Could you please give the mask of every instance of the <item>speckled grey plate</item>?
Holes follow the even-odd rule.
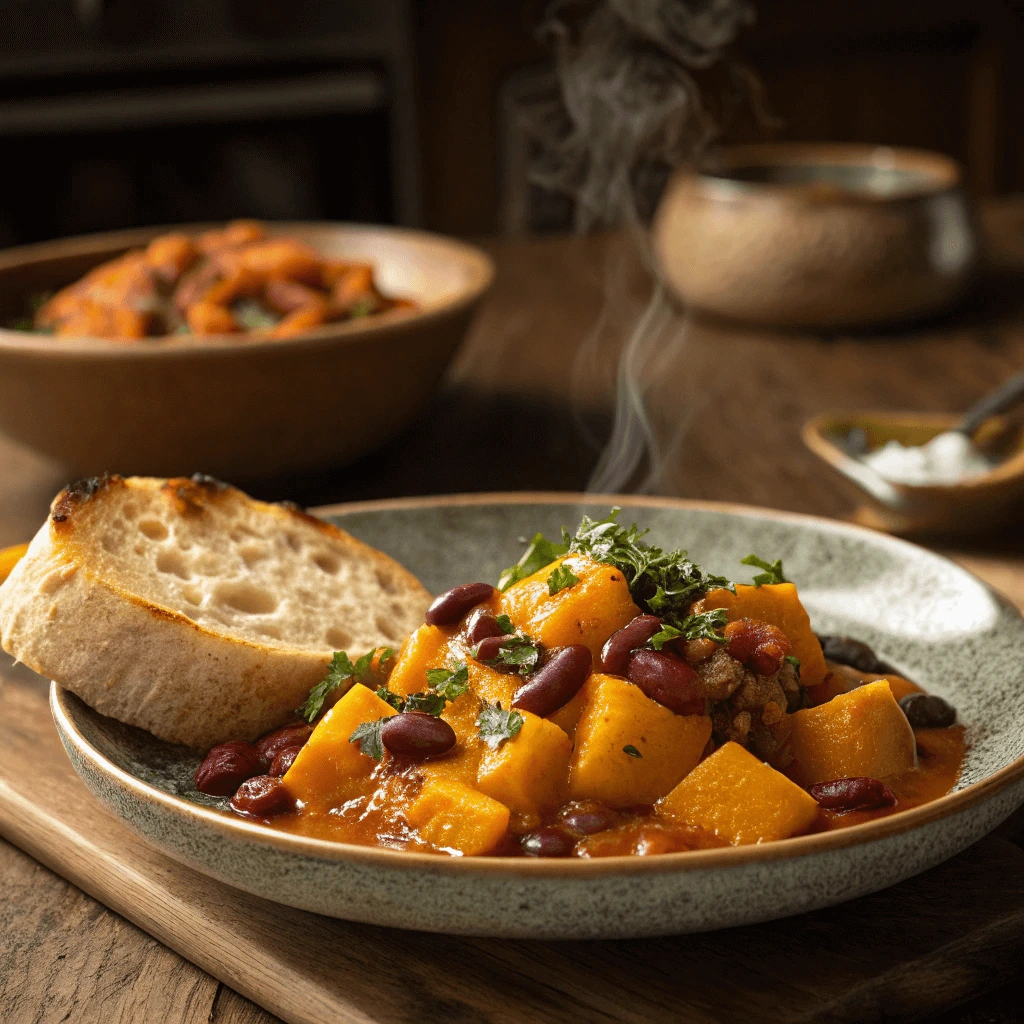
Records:
[[[1024,801],[1024,622],[1013,608],[970,575],[947,560],[890,537],[820,519],[665,499],[615,498],[663,546],[684,546],[706,568],[743,579],[740,558],[751,552],[784,559],[819,630],[857,635],[911,677],[954,703],[968,728],[969,754],[955,792],[924,807],[844,830],[756,846],[654,856],[560,861],[432,856],[329,843],[281,834],[226,814],[223,802],[200,796],[190,784],[197,757],[99,715],[55,684],[50,695],[55,722],[75,768],[95,795],[148,841],[190,867],[265,898],[320,913],[383,925],[456,933],[533,938],[614,938],[705,930],[776,918],[837,903],[887,886],[947,859],[989,831]],[[471,579],[495,579],[521,552],[521,539],[539,530],[555,536],[563,523],[574,526],[584,513],[603,517],[612,502],[569,495],[483,495],[350,505],[327,510],[327,516],[404,563],[434,592]]]

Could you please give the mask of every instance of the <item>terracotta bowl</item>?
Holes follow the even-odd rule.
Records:
[[[867,325],[935,312],[959,296],[971,279],[977,260],[977,243],[970,210],[962,192],[958,165],[946,157],[923,151],[852,145],[775,144],[725,148],[699,171],[678,173],[669,183],[655,218],[654,243],[663,279],[678,298],[694,309],[733,319],[783,327],[814,328]]]
[[[835,904],[885,887],[943,861],[982,837],[1024,801],[1024,622],[1014,608],[953,562],[884,534],[826,520],[756,509],[658,498],[521,494],[414,499],[334,507],[321,513],[401,561],[435,594],[468,579],[494,579],[523,552],[519,539],[540,530],[551,537],[586,514],[602,518],[612,503],[624,506],[624,519],[649,526],[657,544],[685,548],[710,571],[737,575],[741,559],[752,551],[784,559],[787,575],[796,580],[816,630],[860,637],[897,669],[953,703],[966,730],[968,754],[953,792],[928,804],[844,829],[756,845],[649,856],[553,859],[442,856],[335,843],[282,833],[228,814],[226,800],[197,793],[192,780],[200,756],[100,715],[55,683],[51,691],[52,714],[73,766],[98,799],[152,844],[194,869],[268,899],[344,919],[432,931],[525,938],[617,938],[699,931],[772,919]]]
[[[84,476],[108,471],[157,475],[189,474],[197,469],[226,478],[243,479],[344,463],[366,453],[409,423],[432,393],[465,334],[474,311],[493,279],[493,264],[481,250],[457,241],[412,230],[324,223],[278,223],[271,232],[304,239],[325,255],[373,261],[384,291],[417,301],[416,312],[396,311],[324,327],[290,339],[247,340],[244,335],[203,338],[177,336],[128,344],[100,339],[57,340],[49,336],[0,329],[0,432]],[[168,229],[153,228],[44,243],[0,252],[0,323],[23,314],[28,296],[69,284],[94,266]]]
[[[985,422],[973,437],[976,444],[999,462],[989,472],[949,485],[920,486],[887,481],[853,456],[845,443],[852,431],[861,431],[869,452],[894,439],[905,445],[920,445],[957,425],[963,416],[935,414],[863,412],[847,414],[826,414],[810,419],[803,427],[803,441],[816,454],[855,485],[870,500],[855,516],[860,523],[898,533],[972,534],[1006,522],[1024,506],[1024,430],[1019,424],[996,416]]]

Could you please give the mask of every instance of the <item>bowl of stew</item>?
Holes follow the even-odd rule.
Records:
[[[457,349],[493,276],[492,262],[480,249],[451,239],[407,229],[342,224],[236,222],[232,224],[143,229],[42,243],[0,252],[0,384],[0,432],[82,476],[114,471],[170,475],[199,466],[219,476],[243,479],[343,464],[372,449],[407,425],[423,407]]]
[[[540,938],[623,937],[697,931],[783,917],[873,892],[939,863],[984,835],[1024,801],[1024,712],[1019,709],[1024,623],[1017,611],[954,563],[895,538],[816,518],[669,499],[615,498],[620,518],[609,515],[610,498],[527,494],[403,500],[334,507],[321,514],[404,563],[440,598],[401,649],[354,664],[342,655],[294,722],[258,742],[268,773],[217,789],[215,751],[188,751],[103,717],[54,684],[50,704],[73,765],[94,793],[148,840],[199,871],[279,902],[349,919],[444,932]],[[633,520],[652,530],[647,540],[628,527]]]

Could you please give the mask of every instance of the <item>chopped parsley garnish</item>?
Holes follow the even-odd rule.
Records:
[[[408,711],[421,711],[436,717],[440,716],[447,703],[447,699],[441,694],[434,692],[416,693],[407,697],[401,710]]]
[[[323,680],[312,688],[306,702],[295,712],[311,724],[320,713],[327,696],[340,685],[351,680],[365,684],[371,678],[373,660],[378,651],[374,650],[364,655],[353,664],[346,652],[335,652],[327,673]],[[387,647],[379,650],[378,667],[382,665],[394,655],[393,648]]]
[[[633,745],[630,744],[623,747],[623,752],[628,755],[634,758],[642,758],[643,756],[641,752]]]
[[[378,698],[384,701],[397,711],[401,711],[405,702],[400,696],[392,692],[387,687],[383,686],[375,691]]]
[[[562,590],[570,588],[580,580],[568,566],[563,563],[554,569],[548,578],[548,591],[550,596],[554,596]]]
[[[621,509],[616,506],[605,520],[597,521],[584,517],[574,537],[570,538],[563,528],[563,537],[572,553],[583,554],[597,561],[613,565],[624,574],[634,601],[671,625],[680,627],[694,601],[711,589],[727,589],[734,592],[734,584],[724,577],[707,573],[689,558],[683,549],[666,552],[641,540],[648,531],[640,529],[634,524],[627,528],[616,522]]]
[[[800,677],[801,665],[799,658],[792,655],[786,655],[784,661],[793,666],[798,681]]]
[[[493,749],[500,747],[502,743],[514,737],[521,729],[525,720],[519,712],[512,710],[504,711],[499,701],[492,705],[486,701],[482,701],[476,723],[482,741]]]
[[[686,641],[700,639],[709,639],[719,644],[724,644],[727,639],[715,631],[726,625],[728,619],[725,609],[714,609],[703,613],[688,616],[676,627],[667,624],[647,642],[651,648],[659,652],[666,643],[677,638]]]
[[[349,742],[359,743],[361,752],[377,761],[383,760],[383,745],[381,735],[381,731],[385,718],[374,721],[361,723],[353,732],[349,738]]]
[[[449,668],[443,668],[427,669],[426,676],[429,688],[447,701],[453,701],[467,692],[469,688],[468,668],[465,662],[452,662]]]
[[[770,563],[753,554],[751,554],[740,560],[742,564],[755,567],[765,571],[753,577],[753,586],[758,587],[765,585],[775,585],[789,582],[784,575],[781,559]]]
[[[497,657],[484,661],[488,665],[503,665],[516,668],[524,677],[536,668],[541,654],[540,645],[521,633],[517,633],[508,636],[499,649]],[[477,657],[478,646],[473,652],[473,656]]]
[[[498,626],[503,632],[506,635],[515,633],[515,629],[511,620],[507,614],[499,614],[495,620]]]
[[[503,592],[515,583],[533,574],[567,553],[568,549],[567,543],[561,544],[550,542],[541,533],[537,533],[532,539],[524,554],[515,565],[505,570],[499,578],[498,587]]]

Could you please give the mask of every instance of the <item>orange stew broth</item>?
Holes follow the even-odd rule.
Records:
[[[277,816],[265,822],[273,828],[296,835],[360,845],[423,852],[438,852],[423,842],[405,822],[400,808],[422,783],[417,764],[400,764],[387,756],[369,778],[351,780],[351,791],[346,800],[328,811],[315,812],[307,808]],[[821,810],[811,833],[853,826],[924,804],[950,792],[959,774],[965,751],[963,727],[915,729],[919,759],[919,768],[887,782],[899,801],[893,807],[842,812]],[[580,839],[573,852],[579,857],[646,855],[722,847],[726,842],[697,828],[656,816],[650,806],[621,811],[606,811],[615,823],[610,829]],[[887,678],[896,699],[922,689],[901,676],[870,674],[829,662],[830,676],[819,686],[808,691],[811,704],[821,704],[866,682]],[[504,846],[494,851],[494,855],[521,856],[518,837],[539,823],[513,819]],[[598,807],[593,802],[567,804],[548,820],[553,823],[567,810]]]

